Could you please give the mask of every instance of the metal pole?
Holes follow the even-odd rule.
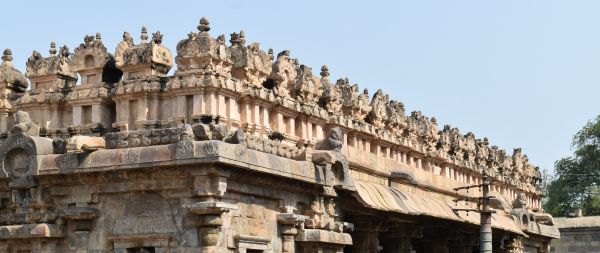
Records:
[[[490,183],[489,178],[485,173],[483,176],[482,190],[483,194],[482,199],[482,209],[480,213],[480,253],[492,253],[492,237],[491,216],[492,212],[490,210],[489,203],[490,199],[489,192],[489,187]]]

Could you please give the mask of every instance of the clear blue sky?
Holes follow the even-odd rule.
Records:
[[[164,34],[164,42],[174,53],[177,42],[195,29],[201,16],[209,18],[213,36],[245,30],[249,42],[258,41],[265,50],[271,46],[277,52],[287,49],[304,64],[311,66],[316,74],[321,64],[327,64],[333,78],[346,77],[373,92],[380,87],[393,98],[404,102],[408,111],[421,110],[426,116],[436,116],[440,125],[449,124],[459,127],[462,133],[474,132],[477,138],[487,136],[493,144],[512,152],[513,147],[522,147],[532,162],[552,171],[554,161],[571,154],[570,143],[572,135],[588,121],[600,113],[600,1],[513,0],[495,1],[426,0],[412,1],[294,1],[121,1],[8,1],[2,5],[4,19],[0,39],[0,47],[13,49],[16,67],[24,71],[27,58],[34,49],[46,55],[50,41],[68,45],[72,50],[83,41],[84,35],[102,32],[104,44],[113,52],[124,31],[128,31],[139,41],[139,30],[144,24],[152,32],[158,29]]]

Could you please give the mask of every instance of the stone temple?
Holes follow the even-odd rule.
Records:
[[[175,53],[161,44],[163,35],[143,28],[138,42],[127,31],[113,53],[105,47],[100,34],[85,37],[83,43],[70,52],[68,47],[51,44],[48,56],[34,51],[27,61],[25,75],[13,67],[11,50],[4,50],[0,72],[0,253],[53,253],[57,252],[122,253],[147,252],[159,253],[224,252],[257,253],[350,253],[464,253],[479,252],[479,213],[455,210],[478,207],[479,190],[453,191],[457,187],[481,183],[484,174],[491,178],[493,243],[494,252],[548,252],[551,239],[560,237],[552,217],[541,210],[541,173],[518,148],[511,155],[470,132],[465,134],[450,126],[438,127],[436,120],[416,111],[406,115],[404,105],[378,90],[372,96],[345,78],[332,80],[326,66],[321,66],[319,76],[287,51],[262,50],[258,43],[246,43],[244,32],[232,33],[227,43],[225,35],[212,37],[208,20],[202,18],[196,29],[178,42]]]

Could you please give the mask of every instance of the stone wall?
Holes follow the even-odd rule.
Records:
[[[589,217],[555,218],[555,222],[561,233],[561,238],[557,240],[553,240],[551,246],[551,252],[595,253],[600,252],[600,216],[591,216]]]

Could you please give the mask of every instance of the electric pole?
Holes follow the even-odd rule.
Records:
[[[458,208],[452,209],[456,212],[461,211],[471,212],[475,212],[480,213],[480,253],[492,253],[492,227],[491,225],[492,215],[495,211],[490,209],[489,203],[491,198],[489,194],[489,187],[491,184],[488,175],[484,172],[481,184],[466,186],[452,189],[457,192],[458,196],[458,191],[466,189],[468,194],[468,190],[472,188],[479,188],[480,192],[482,192],[482,197],[478,198],[478,209],[462,209]],[[463,200],[467,201],[471,199],[467,197],[468,198],[457,199],[453,201],[457,202]]]

